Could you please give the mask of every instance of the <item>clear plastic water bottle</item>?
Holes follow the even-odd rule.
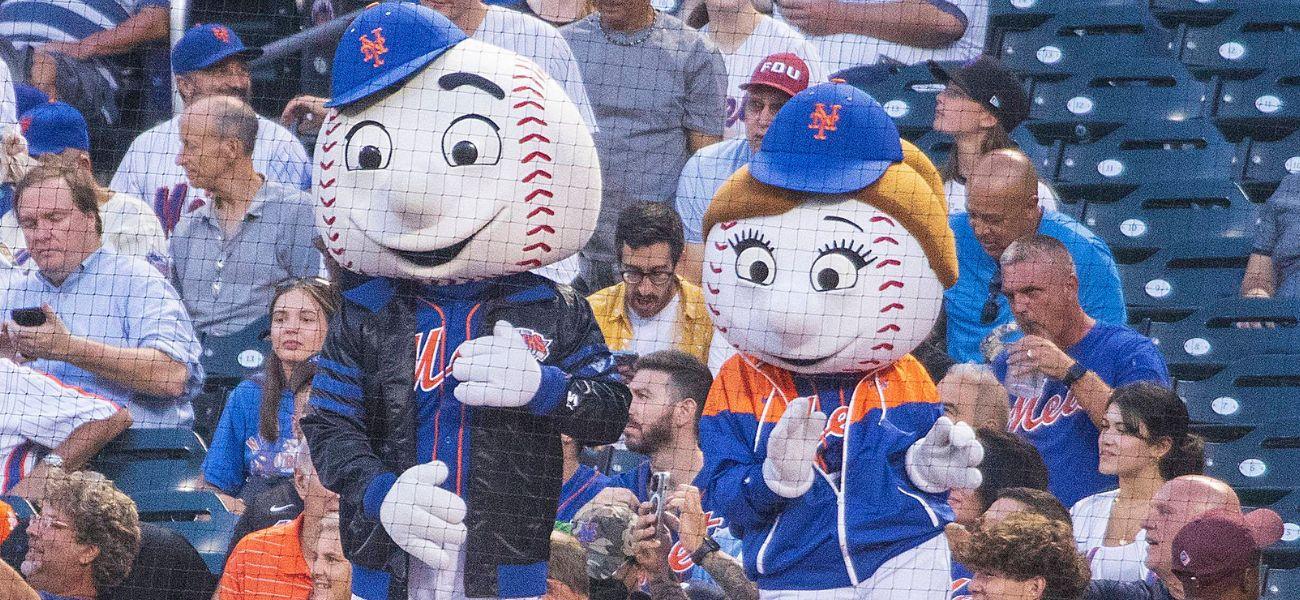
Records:
[[[1019,375],[1013,374],[1009,366],[1004,382],[1004,386],[1010,395],[1020,398],[1030,398],[1037,399],[1043,395],[1047,379],[1046,375],[1036,370],[1029,373]],[[1023,337],[1023,333],[1012,323],[1000,336],[1000,341],[1009,354]]]

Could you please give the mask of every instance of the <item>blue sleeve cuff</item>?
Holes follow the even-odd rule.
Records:
[[[528,405],[529,411],[536,415],[542,416],[550,414],[560,402],[566,393],[569,381],[568,374],[558,367],[541,365],[542,376],[540,386]]]
[[[775,493],[767,484],[762,474],[762,468],[761,463],[750,468],[749,472],[743,480],[741,485],[745,500],[754,512],[758,516],[771,515],[780,511],[787,499]]]
[[[390,472],[386,472],[377,476],[367,485],[363,499],[363,509],[366,515],[374,519],[378,519],[383,500],[396,481],[397,475]]]

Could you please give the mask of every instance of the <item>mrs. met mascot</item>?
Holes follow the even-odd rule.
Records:
[[[969,427],[944,418],[933,381],[910,352],[927,336],[936,320],[945,290],[958,278],[954,242],[937,173],[923,153],[901,143],[893,123],[874,99],[844,83],[825,83],[798,93],[779,111],[752,162],[732,176],[716,194],[703,220],[707,236],[703,280],[716,327],[739,352],[724,365],[710,392],[701,425],[708,495],[743,541],[744,565],[765,598],[945,600],[950,584],[950,556],[943,528],[954,517],[945,499],[949,487],[977,487],[982,450]]]
[[[339,494],[342,542],[353,567],[353,593],[367,600],[393,598],[536,597],[545,593],[549,541],[562,477],[561,432],[587,445],[614,442],[626,422],[630,394],[615,374],[601,334],[583,297],[527,271],[561,260],[582,248],[594,229],[601,193],[598,163],[590,132],[560,86],[530,61],[514,53],[469,39],[441,14],[411,3],[373,3],[345,30],[335,56],[329,113],[318,141],[314,178],[318,225],[330,255],[346,269],[370,277],[347,292],[318,362],[309,412],[301,424],[323,485]]]

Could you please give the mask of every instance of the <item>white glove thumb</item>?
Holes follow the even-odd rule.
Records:
[[[945,416],[938,419],[924,438],[914,443],[908,450],[905,461],[907,473],[913,484],[921,490],[931,493],[939,493],[953,488],[974,489],[980,485],[982,477],[977,467],[983,460],[983,447],[978,441],[972,428],[966,423],[955,423]]]
[[[447,466],[443,462],[436,461],[412,467],[401,474],[385,497],[380,509],[380,521],[389,535],[398,546],[416,558],[434,568],[447,568],[453,566],[460,547],[465,541],[466,529],[463,523],[466,507],[462,499],[451,492],[439,487],[450,475]]]
[[[541,366],[513,325],[501,319],[494,324],[492,335],[468,340],[458,348],[452,366],[452,375],[461,382],[453,393],[461,403],[474,406],[519,407],[529,403],[541,385],[542,375]]]
[[[814,481],[813,463],[827,420],[826,414],[812,410],[812,397],[801,397],[790,401],[768,438],[767,453],[762,472],[766,483],[773,492],[783,497],[794,498],[801,496],[810,489]]]

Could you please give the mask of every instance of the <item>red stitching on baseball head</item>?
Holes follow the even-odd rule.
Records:
[[[894,287],[902,289],[905,286],[902,282],[894,280],[889,280],[884,283],[880,286],[878,291],[883,291],[889,288]]]
[[[545,153],[539,151],[535,151],[530,153],[523,158],[521,162],[526,163],[530,162],[536,159],[540,159],[548,162],[552,162],[551,156]]]
[[[540,176],[545,177],[548,179],[553,179],[551,174],[547,171],[538,169],[533,171],[523,178],[522,181],[525,183],[529,183],[533,181],[533,179]]]
[[[895,302],[887,305],[880,310],[881,313],[886,313],[892,310],[902,310],[906,308],[903,304]]]

